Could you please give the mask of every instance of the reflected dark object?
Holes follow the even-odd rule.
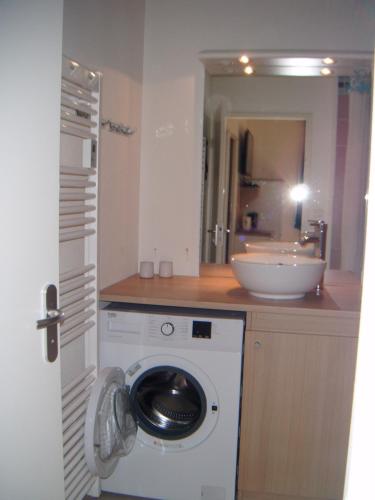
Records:
[[[248,128],[244,134],[241,146],[241,159],[240,172],[247,176],[251,176],[253,168],[253,136],[250,130]]]
[[[258,226],[258,213],[256,212],[250,212],[249,211],[248,216],[251,217],[251,227],[252,229],[256,229]]]

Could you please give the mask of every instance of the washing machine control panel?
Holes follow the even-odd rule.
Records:
[[[157,341],[158,338],[162,343],[170,342],[174,345],[182,342],[186,345],[192,345],[208,339],[210,342],[213,338],[215,330],[214,322],[204,318],[183,317],[173,316],[149,315],[145,332],[145,336],[152,341]]]
[[[175,329],[175,328],[172,322],[167,321],[167,322],[162,323],[161,328],[161,333],[165,336],[170,336],[174,333]]]
[[[192,320],[192,325],[191,338],[207,339],[211,339],[212,322],[210,321]],[[160,331],[163,336],[168,337],[172,336],[176,330],[174,323],[171,321],[163,321],[160,326]]]
[[[233,318],[213,318],[206,316],[182,316],[175,314],[146,314],[132,311],[110,310],[105,310],[100,313],[100,340],[103,344],[112,342],[120,344],[151,346],[164,346],[172,349],[186,349],[231,352],[242,352],[243,325],[243,319]]]

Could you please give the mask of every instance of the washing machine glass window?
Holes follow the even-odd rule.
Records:
[[[132,386],[130,395],[134,411],[140,427],[147,433],[156,437],[168,440],[178,440],[191,435],[200,427],[206,416],[207,406],[206,396],[200,384],[193,375],[176,366],[165,365],[151,368],[142,373]]]

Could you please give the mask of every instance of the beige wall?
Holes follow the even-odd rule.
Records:
[[[269,180],[280,179],[289,184],[296,184],[303,159],[305,132],[305,124],[303,120],[273,119],[265,119],[243,120],[242,125],[242,129],[249,129],[252,134],[254,139],[253,150],[253,167],[252,176],[256,178],[269,179]]]
[[[63,50],[65,54],[88,66],[100,70],[103,74],[101,118],[109,118],[114,121],[126,124],[136,129],[136,133],[130,137],[121,136],[102,129],[101,139],[99,185],[99,284],[101,288],[137,272],[138,260],[139,184],[141,123],[142,76],[143,54],[144,14],[144,0],[64,0],[64,25]]]

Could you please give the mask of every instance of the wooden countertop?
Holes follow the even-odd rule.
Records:
[[[360,285],[351,273],[343,273],[336,271],[328,271],[325,276],[325,287],[319,297],[313,292],[308,293],[303,299],[293,300],[272,300],[258,299],[250,295],[234,278],[231,272],[230,266],[205,265],[201,267],[201,277],[176,276],[169,278],[162,278],[155,276],[150,279],[143,279],[137,274],[116,283],[102,290],[100,294],[100,300],[104,301],[188,307],[195,307],[217,309],[226,309],[250,312],[254,311],[270,311],[279,312],[287,310],[307,312],[319,311],[325,315],[342,315],[350,317],[359,317],[361,292]]]

